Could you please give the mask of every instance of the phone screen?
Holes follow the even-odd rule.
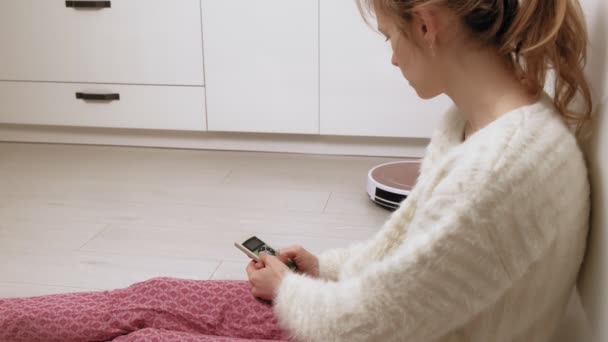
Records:
[[[254,252],[259,248],[265,244],[265,243],[256,237],[254,236],[243,243],[243,247],[244,246],[251,251]]]
[[[271,255],[277,256],[277,252],[272,248],[262,241],[255,236],[253,236],[242,243],[242,247],[243,246],[251,252],[258,256],[260,252],[265,252]],[[295,264],[292,260],[287,260],[287,266],[292,270],[296,270],[297,268]]]

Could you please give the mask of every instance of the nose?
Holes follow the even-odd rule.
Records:
[[[393,52],[391,60],[392,65],[397,66],[398,66],[398,62],[395,54]]]

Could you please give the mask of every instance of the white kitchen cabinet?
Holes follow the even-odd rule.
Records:
[[[204,40],[208,125],[209,131],[223,131],[319,134],[319,40],[318,1],[253,0],[202,0],[203,36]]]
[[[49,0],[2,0],[0,4],[0,80],[40,81],[172,85],[204,85],[200,0],[114,0],[102,2],[110,7],[90,8],[78,7],[92,2]]]
[[[399,69],[391,65],[391,52],[390,43],[384,41],[384,37],[364,23],[354,0],[321,1],[320,8],[320,133],[324,135],[336,135],[429,138],[443,113],[450,105],[449,99],[443,96],[429,101],[419,99],[403,77]]]
[[[206,129],[204,105],[204,87],[163,86],[148,86],[104,84],[53,83],[49,82],[12,82],[0,81],[0,123],[63,126],[69,126],[171,130],[202,131]],[[106,100],[86,100],[91,97],[106,97]]]
[[[16,0],[0,2],[0,87],[4,93],[0,99],[0,123],[46,125],[209,131],[422,138],[429,137],[439,118],[450,103],[445,97],[430,101],[420,100],[390,61],[390,46],[361,19],[354,0],[310,1],[262,0],[115,0],[105,1]],[[74,98],[77,92],[122,93],[119,101],[92,102]],[[95,9],[69,7],[68,3],[84,4],[103,3],[109,6]]]

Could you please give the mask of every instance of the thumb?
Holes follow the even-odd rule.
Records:
[[[278,265],[276,264],[283,264],[279,259],[274,256],[271,255],[264,252],[263,252],[259,254],[260,258],[260,259],[265,265],[276,266]]]
[[[288,248],[284,248],[279,251],[279,258],[284,259],[282,258],[288,259],[292,259],[296,257],[297,255],[296,250],[292,247],[286,247]]]
[[[264,252],[260,252],[258,255],[259,258],[262,263],[266,264],[268,259],[271,256],[268,253]]]
[[[289,253],[281,251],[277,257],[278,257],[278,259],[284,263],[288,262],[288,260],[293,259],[295,255],[290,255]]]

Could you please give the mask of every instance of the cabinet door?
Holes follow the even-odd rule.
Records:
[[[57,0],[2,0],[0,6],[0,80],[43,81],[170,85],[191,85],[202,86],[204,82],[200,9],[200,0],[113,0],[105,2],[69,2]],[[80,7],[87,4],[91,6],[97,3],[103,4],[98,8]]]
[[[318,0],[306,1],[262,0],[202,0],[202,8],[208,118],[209,131],[223,131],[318,134],[319,130],[318,29]]]
[[[320,11],[321,15],[321,38],[320,47],[321,83],[320,100],[321,134],[330,135],[341,135],[426,138],[431,136],[433,130],[442,114],[449,106],[450,102],[447,97],[441,97],[431,100],[421,100],[409,86],[399,70],[391,64],[391,45],[375,30],[376,22],[371,20],[374,30],[364,22],[353,0],[322,1]]]

